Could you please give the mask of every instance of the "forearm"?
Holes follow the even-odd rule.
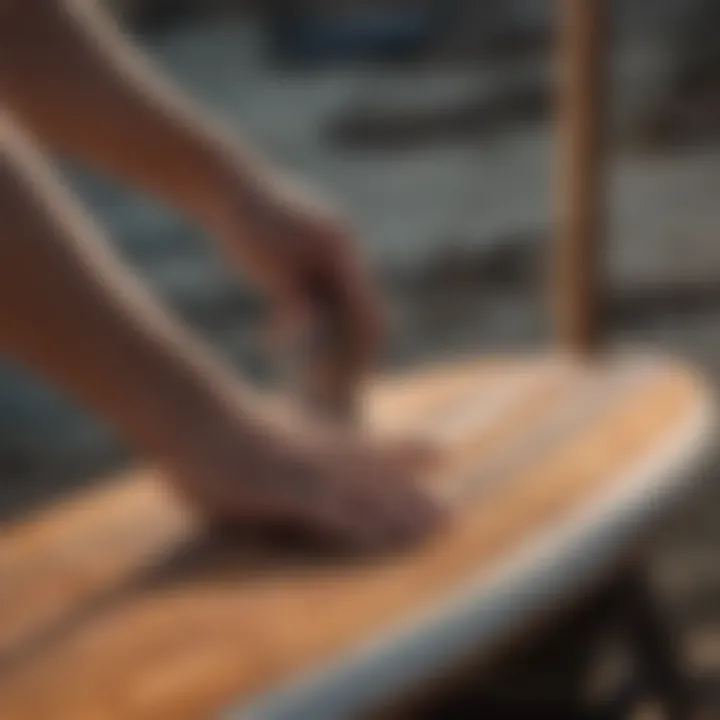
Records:
[[[206,221],[227,185],[227,174],[258,163],[219,125],[202,115],[127,43],[110,19],[90,0],[8,0],[0,6],[0,97],[47,148],[102,169]],[[248,183],[254,171],[248,168]]]
[[[218,409],[239,391],[228,369],[211,356],[160,308],[116,258],[95,227],[82,213],[29,142],[0,118],[0,351],[30,366],[110,421],[138,448],[153,456],[167,456],[191,432],[202,432],[205,418],[218,414]]]

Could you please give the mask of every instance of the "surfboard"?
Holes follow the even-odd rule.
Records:
[[[713,405],[707,383],[692,368],[660,357],[627,352],[586,363],[555,355],[470,359],[375,381],[365,397],[367,421],[381,432],[428,437],[446,447],[446,459],[431,481],[432,489],[455,505],[453,519],[435,536],[404,552],[352,561],[318,555],[250,537],[213,537],[196,517],[169,497],[156,472],[139,468],[0,530],[0,716],[5,720],[111,718],[351,718],[383,706],[472,654],[491,653],[502,641],[563,608],[644,546],[643,540],[680,501],[691,494],[714,433]]]

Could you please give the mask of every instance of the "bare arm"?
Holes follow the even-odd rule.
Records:
[[[55,176],[30,139],[0,117],[0,350],[38,371],[110,421],[140,452],[164,465],[180,491],[202,509],[233,518],[291,522],[360,544],[375,544],[410,538],[433,524],[437,511],[413,486],[414,470],[397,461],[395,453],[361,437],[320,431],[305,419],[299,424],[272,420],[250,392],[238,386],[227,368],[164,312],[121,264],[99,232]],[[357,334],[359,353],[375,333],[376,313],[372,290],[335,219],[281,180],[175,92],[132,51],[89,0],[5,0],[0,3],[0,99],[46,149],[73,156],[104,169],[194,215],[220,240],[224,248],[283,304],[300,308],[318,283]]]
[[[322,308],[312,307],[315,296],[321,296],[342,315],[355,343],[359,358],[368,355],[377,339],[380,313],[374,291],[342,223],[321,204],[306,196],[241,144],[218,123],[202,114],[128,44],[94,0],[5,0],[0,3],[0,105],[6,104],[47,150],[72,156],[102,169],[196,217],[242,269],[271,292],[281,312],[307,323]]]
[[[103,169],[207,221],[215,197],[226,190],[228,175],[246,169],[251,163],[237,141],[217,123],[202,114],[129,45],[108,16],[91,0],[6,0],[0,6],[0,98],[47,149],[76,158]],[[254,172],[260,163],[254,158],[248,172]]]
[[[121,264],[92,222],[84,215],[30,140],[0,116],[0,350],[40,373],[112,423],[138,451],[162,465],[182,495],[207,512],[231,519],[291,523],[355,544],[374,545],[406,540],[428,530],[436,518],[435,508],[413,487],[413,470],[398,461],[393,454],[362,437],[321,431],[304,418],[302,424],[271,418],[257,398],[237,384],[229,370],[168,315]]]
[[[195,428],[202,428],[202,419],[218,411],[222,397],[239,393],[230,373],[162,310],[132,274],[119,261],[99,231],[65,189],[27,137],[0,115],[0,301],[0,350],[40,372],[105,417],[109,417],[134,444],[153,456],[172,454],[174,444],[180,436],[178,424],[192,422]]]

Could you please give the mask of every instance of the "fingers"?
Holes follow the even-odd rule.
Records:
[[[362,494],[324,502],[319,505],[298,507],[287,513],[293,524],[298,525],[308,534],[323,539],[327,544],[340,549],[361,552],[372,552],[397,549],[407,547],[424,539],[440,526],[443,516],[438,507],[421,495],[390,498],[385,492],[376,494]]]
[[[225,480],[211,487],[215,492],[208,494],[208,484],[202,486],[200,501],[214,514],[239,523],[290,531],[292,535],[320,541],[329,549],[364,553],[405,548],[428,537],[441,526],[446,517],[444,510],[418,482],[428,462],[427,449],[416,444],[383,448],[371,446],[356,438],[309,446],[299,454],[276,451],[262,462],[268,463],[251,473],[254,481],[239,486]]]
[[[446,515],[443,510],[417,482],[419,462],[426,463],[427,455],[391,456],[381,452],[375,458],[349,463],[348,476],[338,483],[339,478],[333,478],[336,484],[319,493],[316,520],[343,542],[361,551],[371,551],[403,547],[421,540],[437,530]]]
[[[442,448],[438,445],[422,439],[404,439],[400,441],[393,441],[388,447],[384,448],[384,452],[389,461],[402,475],[411,474],[416,477],[428,475],[440,466],[444,455]]]
[[[353,345],[352,350],[358,361],[367,364],[375,354],[384,334],[385,315],[379,293],[365,267],[357,248],[350,238],[349,234],[343,231],[334,231],[327,235],[320,244],[321,249],[318,258],[319,281],[326,290],[327,303],[332,303],[334,311],[338,313],[350,334]]]
[[[384,450],[384,468],[379,480],[369,485],[368,489],[373,492],[377,510],[387,538],[392,542],[414,541],[435,530],[444,518],[443,508],[436,502],[422,482],[440,463],[441,455],[438,449],[418,441],[405,441]]]
[[[426,537],[439,526],[443,516],[441,510],[428,496],[411,486],[396,483],[392,490],[385,486],[367,498],[364,505],[354,509],[367,524],[369,540],[378,549],[386,547],[400,547],[417,542]]]
[[[309,333],[314,321],[314,310],[306,297],[298,292],[285,292],[276,302],[267,336],[271,350],[278,358],[294,352],[303,345],[304,339]]]
[[[339,349],[348,368],[355,368],[360,371],[367,367],[376,353],[383,334],[384,316],[379,297],[355,249],[336,231],[323,230],[317,232],[316,238],[305,246],[313,249],[285,273],[272,274],[264,279],[274,299],[274,315],[270,336],[272,349],[277,353],[304,351],[319,343],[325,349],[328,342]]]

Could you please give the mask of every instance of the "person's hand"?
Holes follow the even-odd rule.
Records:
[[[193,507],[216,519],[231,525],[284,528],[324,540],[331,546],[363,551],[398,547],[421,539],[438,527],[444,514],[423,488],[420,480],[434,468],[439,458],[427,448],[399,442],[382,442],[356,433],[348,434],[291,419],[285,410],[281,417],[268,417],[266,413],[257,413],[249,425],[246,417],[225,413],[203,422],[196,432],[173,453],[172,476],[176,486]]]
[[[213,204],[212,225],[241,271],[247,274],[270,294],[276,309],[276,326],[288,336],[307,330],[322,319],[321,315],[329,309],[343,325],[354,354],[360,363],[366,363],[375,351],[382,332],[382,312],[378,297],[347,225],[316,196],[290,179],[259,165],[256,172],[226,173],[223,190],[215,195]]]
[[[227,408],[195,422],[192,436],[179,441],[170,469],[178,488],[193,506],[216,518],[259,526],[279,525],[326,538],[331,544],[366,549],[398,545],[420,538],[437,526],[443,514],[420,482],[433,454],[415,445],[382,442],[360,433],[322,426],[308,416],[288,415],[268,421],[262,408],[248,419],[247,414]],[[297,185],[262,166],[251,176],[246,167],[226,174],[210,205],[210,231],[216,233],[242,273],[246,273],[268,291],[276,304],[280,320],[290,334],[318,321],[329,306],[349,332],[357,360],[368,362],[381,333],[381,310],[374,290],[346,226],[333,212]]]

